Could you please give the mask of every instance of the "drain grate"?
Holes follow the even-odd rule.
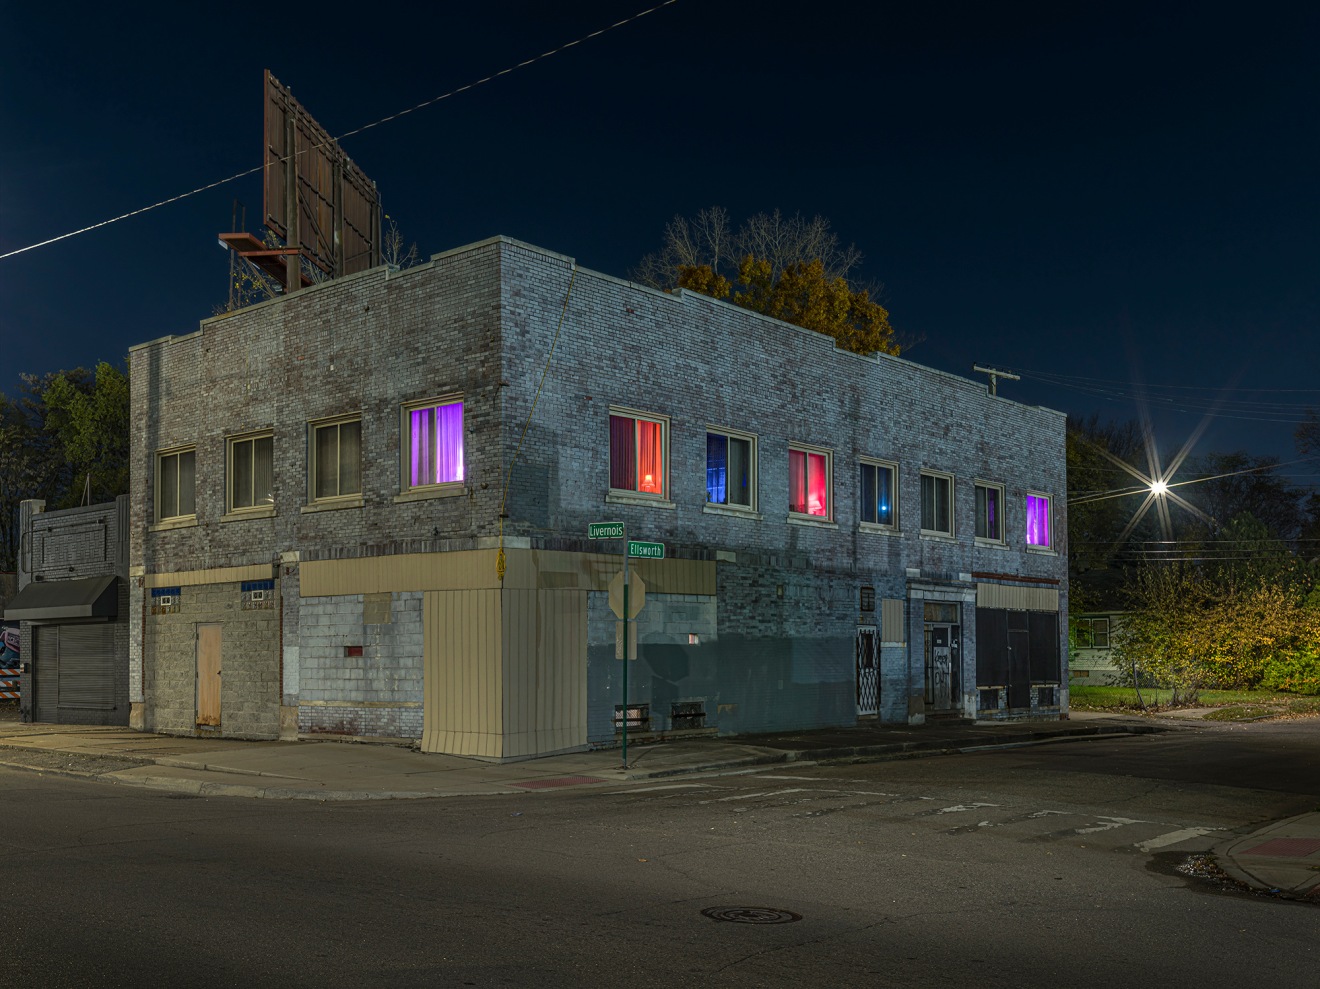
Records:
[[[704,916],[717,921],[748,924],[780,924],[796,922],[802,919],[801,915],[788,910],[760,907],[710,907],[700,911]]]

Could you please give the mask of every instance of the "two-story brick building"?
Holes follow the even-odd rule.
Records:
[[[203,323],[198,331],[133,348],[132,685],[135,725],[154,730],[275,738],[322,732],[420,739],[423,749],[508,760],[614,741],[624,698],[607,584],[621,566],[621,543],[587,539],[589,522],[625,521],[630,539],[664,542],[665,558],[633,561],[648,589],[627,699],[654,732],[702,727],[732,733],[853,724],[861,717],[920,724],[926,717],[1058,717],[1065,709],[1064,415],[989,395],[985,385],[887,356],[841,353],[829,338],[690,292],[662,293],[575,266],[572,259],[501,237],[448,252],[403,273],[377,268]]]

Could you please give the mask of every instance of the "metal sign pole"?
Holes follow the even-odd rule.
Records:
[[[629,713],[628,698],[629,640],[629,596],[628,543],[626,522],[623,529],[624,556],[623,569],[623,670],[622,689],[623,697],[622,720],[622,764],[621,769],[626,770],[628,766],[627,748],[628,744],[628,717]]]

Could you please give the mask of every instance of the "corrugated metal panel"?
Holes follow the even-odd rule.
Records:
[[[586,709],[586,647],[587,595],[585,591],[559,591],[538,591],[536,651],[537,675],[532,694],[536,706],[536,723],[531,726],[533,753],[551,752],[587,744]]]
[[[881,640],[883,645],[902,645],[906,643],[905,602],[901,599],[883,599],[881,614]]]
[[[151,588],[240,582],[250,580],[268,580],[278,576],[276,569],[271,563],[170,573],[144,574],[144,587]]]
[[[1022,585],[978,583],[976,607],[981,608],[994,608],[1012,610],[1044,611],[1059,612],[1059,592],[1057,588]]]
[[[423,614],[424,657],[424,710],[422,751],[486,757],[501,757],[503,727],[500,700],[502,691],[500,607],[498,591],[482,589],[428,592],[424,595]]]

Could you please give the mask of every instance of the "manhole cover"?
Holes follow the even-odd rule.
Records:
[[[801,915],[787,910],[759,907],[712,907],[703,909],[701,913],[709,918],[719,921],[748,924],[779,924],[796,922],[802,919]]]

